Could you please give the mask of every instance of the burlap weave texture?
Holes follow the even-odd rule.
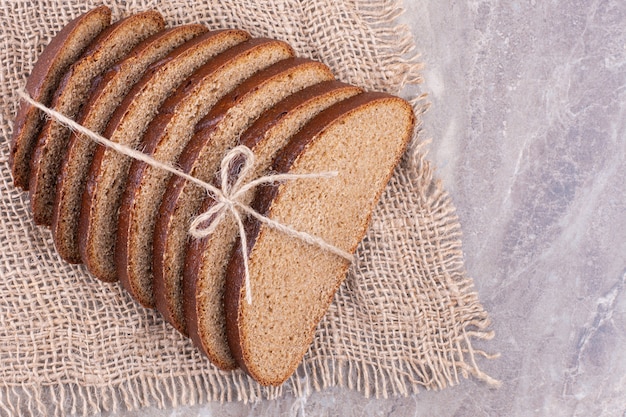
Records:
[[[491,337],[488,318],[463,267],[459,225],[449,198],[436,180],[417,138],[399,165],[375,212],[367,236],[359,246],[357,259],[318,330],[313,344],[297,374],[281,388],[263,388],[240,372],[219,372],[190,343],[162,320],[158,313],[140,307],[116,284],[104,284],[90,276],[84,267],[65,264],[55,252],[49,229],[34,226],[26,195],[13,187],[8,161],[9,145],[17,101],[16,90],[22,85],[42,49],[67,21],[101,3],[77,1],[22,1],[0,0],[1,63],[0,82],[2,106],[0,157],[0,415],[89,414],[103,410],[198,403],[215,400],[254,400],[342,385],[372,396],[409,395],[423,388],[443,388],[459,382],[459,375],[490,379],[475,366],[472,339]],[[341,80],[370,89],[398,93],[405,84],[420,82],[420,65],[412,56],[413,38],[406,28],[395,26],[394,20],[401,9],[395,1],[280,0],[272,2],[245,0],[202,2],[140,0],[110,4],[115,19],[153,7],[162,13],[169,24],[202,23],[213,28],[240,27],[256,35],[287,40],[299,54],[328,64]],[[416,112],[421,112],[424,105],[416,101]]]

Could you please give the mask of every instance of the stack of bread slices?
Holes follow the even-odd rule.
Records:
[[[163,17],[154,10],[136,14],[111,24],[111,10],[101,6],[75,19],[57,34],[39,57],[26,84],[26,91],[34,99],[107,138],[144,152],[157,160],[175,166],[201,180],[217,183],[222,158],[233,146],[246,145],[256,157],[246,181],[271,173],[309,173],[337,171],[336,178],[282,182],[258,187],[244,195],[240,201],[277,222],[318,237],[344,251],[353,253],[366,231],[374,207],[412,135],[415,117],[408,102],[385,93],[369,92],[336,80],[327,65],[295,56],[293,49],[283,41],[253,37],[237,29],[213,31],[197,24],[167,28]],[[108,282],[119,281],[142,306],[158,309],[177,330],[189,336],[216,366],[226,370],[241,367],[262,384],[280,385],[296,370],[311,342],[316,328],[346,274],[350,261],[249,218],[245,219],[251,302],[246,301],[245,271],[236,222],[227,215],[209,236],[196,240],[189,236],[190,221],[216,203],[203,189],[179,177],[118,153],[72,131],[54,119],[45,119],[39,110],[23,101],[15,120],[10,159],[15,185],[29,191],[35,223],[51,227],[58,252],[67,262],[84,263],[95,277]]]

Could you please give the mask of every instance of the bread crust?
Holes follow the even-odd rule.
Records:
[[[231,353],[239,366],[260,383],[264,385],[281,385],[296,369],[299,363],[293,363],[288,374],[271,378],[259,375],[249,362],[250,355],[245,346],[247,341],[240,328],[241,314],[241,305],[245,303],[244,284],[245,276],[242,251],[238,240],[233,250],[227,269],[225,286],[224,303],[227,336]],[[338,103],[320,114],[310,122],[277,154],[272,169],[278,173],[287,172],[308,147],[329,127],[347,117],[353,112],[363,107],[372,105],[379,100],[402,100],[385,93],[367,92]],[[272,205],[279,197],[281,185],[270,185],[259,189],[251,207],[258,212],[271,218]],[[245,223],[249,257],[253,256],[254,246],[265,230],[259,221],[248,218]],[[332,296],[343,282],[349,266],[346,262],[343,274],[337,280],[326,305],[325,311],[332,301]],[[409,132],[400,148],[405,149],[410,139],[416,116],[411,112],[411,123]],[[367,231],[365,226],[353,247],[346,251],[353,253]],[[315,326],[306,333],[310,336],[309,345],[312,340],[316,326],[321,318],[316,317]],[[377,191],[374,201],[379,201],[384,187]],[[398,164],[403,152],[396,156],[393,166]],[[394,170],[390,170],[384,182],[388,182]],[[365,221],[365,225],[369,224],[371,217],[370,211]]]
[[[26,82],[25,89],[34,100],[48,106],[56,89],[66,70],[80,55],[97,34],[110,24],[111,10],[105,6],[100,6],[76,18],[70,22],[51,40],[37,60]],[[27,191],[29,186],[30,170],[30,162],[39,131],[43,125],[43,119],[39,110],[33,106],[22,101],[14,121],[9,161],[15,186]],[[95,31],[92,38],[85,39],[76,50],[68,49],[69,45],[75,43],[83,30],[93,26]]]

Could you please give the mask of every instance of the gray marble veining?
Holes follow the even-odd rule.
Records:
[[[359,415],[408,416],[626,416],[626,2],[622,0],[500,1],[406,0],[403,21],[412,26],[425,65],[423,86],[406,90],[408,95],[426,91],[432,104],[424,119],[424,137],[432,138],[429,157],[438,168],[437,173],[454,200],[463,229],[466,267],[493,322],[496,338],[478,346],[501,355],[500,359],[479,361],[482,370],[503,382],[499,390],[470,379],[442,392],[423,392],[411,398],[378,400],[366,399],[355,393],[339,389],[317,393],[296,403],[290,398],[253,404],[216,404],[166,411],[144,410],[128,415],[260,415],[353,416]]]
[[[623,1],[499,2],[410,3],[410,15],[418,44],[424,45],[425,87],[433,104],[425,119],[426,133],[433,137],[431,157],[439,167],[439,174],[454,199],[463,228],[467,268],[494,323],[498,338],[488,345],[502,353],[500,360],[484,364],[484,369],[504,383],[495,393],[472,383],[462,385],[452,393],[440,392],[441,402],[452,396],[459,397],[459,408],[451,407],[446,415],[593,415],[622,416],[626,411],[626,296],[624,289],[626,270],[626,5]]]

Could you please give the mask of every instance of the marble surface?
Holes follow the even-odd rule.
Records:
[[[410,398],[375,400],[341,389],[333,389],[298,400],[291,398],[248,404],[216,404],[166,410],[145,409],[123,416],[240,416],[253,415],[360,416],[626,416],[626,2],[622,0],[499,1],[405,0],[407,12],[401,19],[412,27],[425,65],[423,85],[406,91],[407,95],[428,92],[432,106],[424,119],[424,137],[432,139],[429,157],[438,167],[437,173],[454,200],[463,229],[466,267],[493,322],[496,339],[477,345],[489,351],[502,353],[500,359],[478,361],[482,370],[503,382],[498,390],[471,379],[439,392],[422,392]]]

